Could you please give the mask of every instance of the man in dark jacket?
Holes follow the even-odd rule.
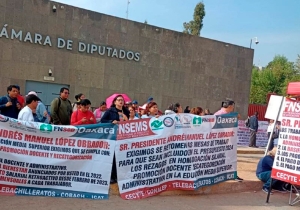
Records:
[[[18,94],[19,92],[17,86],[13,85],[11,85],[7,87],[7,95],[0,98],[0,110],[2,115],[12,118],[17,119],[21,108],[21,106],[17,99]]]
[[[255,112],[253,116],[250,117],[249,122],[250,134],[249,147],[256,147],[257,149],[256,142],[256,134],[258,130],[258,112]]]

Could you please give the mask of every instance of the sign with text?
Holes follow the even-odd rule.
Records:
[[[115,153],[117,167],[119,191],[123,199],[140,199],[155,195],[164,191],[177,189],[182,190],[196,190],[201,187],[212,185],[228,180],[236,178],[237,150],[237,130],[238,122],[236,113],[226,115],[218,116],[211,115],[202,117],[190,114],[174,114],[153,118],[122,122],[119,126]]]
[[[282,108],[283,112],[282,111],[281,132],[280,130],[279,140],[277,148],[277,153],[273,165],[272,174],[272,178],[286,182],[296,185],[300,185],[300,102],[295,101],[290,99],[286,99],[283,104]]]
[[[268,126],[268,122],[266,121],[258,121],[258,125],[259,125],[257,134],[256,135],[256,146],[261,147],[266,147],[268,143],[268,136],[267,132]],[[241,120],[239,120],[238,123],[238,138],[237,145],[240,146],[249,146],[250,134],[250,129],[245,125],[245,121]]]
[[[54,197],[78,198],[101,199],[108,199],[108,194],[110,179],[117,129],[113,124],[101,124],[73,127],[75,126],[60,126],[20,121],[0,115],[0,194],[11,195],[43,196]]]

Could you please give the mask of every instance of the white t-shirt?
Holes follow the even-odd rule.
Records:
[[[30,121],[34,122],[33,114],[31,109],[27,106],[26,106],[19,112],[18,116],[18,120],[25,121]]]

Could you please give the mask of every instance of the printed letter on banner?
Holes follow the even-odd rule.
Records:
[[[296,101],[287,98],[283,104],[283,111],[282,116],[281,127],[277,149],[277,153],[273,165],[272,174],[272,178],[286,182],[296,185],[300,185],[300,103]]]
[[[237,157],[236,153],[237,137],[237,113],[220,116],[204,116],[202,117],[190,114],[176,114],[163,116],[159,118],[144,119],[122,122],[119,126],[115,151],[118,176],[118,183],[121,196],[124,199],[140,199],[155,195],[168,190],[196,190],[201,187],[211,185],[235,178]]]
[[[22,122],[0,115],[0,194],[11,195],[43,196],[52,197],[77,198],[102,199],[108,199],[108,194],[114,149],[116,141],[117,126],[110,124],[101,124],[73,127],[75,126],[58,126],[47,124],[43,124],[32,122]]]
[[[268,143],[268,135],[267,131],[268,127],[268,122],[266,121],[258,121],[258,130],[256,134],[256,145],[260,147],[266,147]],[[238,146],[247,146],[248,148],[250,136],[250,130],[247,126],[246,128],[245,121],[243,120],[239,120],[238,123],[238,140],[237,142]]]

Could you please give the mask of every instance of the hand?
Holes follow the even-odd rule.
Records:
[[[12,102],[7,102],[6,105],[6,107],[12,106]]]
[[[111,122],[114,124],[118,124],[120,122],[116,120],[115,120]]]
[[[46,117],[48,116],[48,112],[46,111],[45,110],[43,116]]]
[[[83,122],[87,122],[88,121],[85,116],[84,119],[83,117],[81,121]]]
[[[126,115],[124,113],[123,115],[123,121],[128,121],[128,119]]]
[[[16,105],[18,109],[21,109],[21,106],[18,102]]]
[[[94,118],[92,117],[91,116],[90,121],[94,121]]]

